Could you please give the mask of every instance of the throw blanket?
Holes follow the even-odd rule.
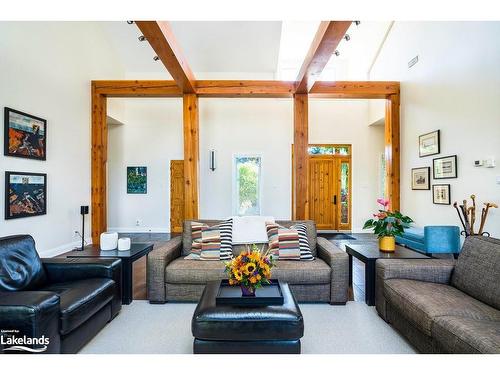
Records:
[[[275,222],[274,217],[264,216],[233,216],[232,241],[233,244],[267,243],[268,239],[266,229],[266,222]]]

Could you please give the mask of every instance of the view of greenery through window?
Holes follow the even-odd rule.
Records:
[[[335,155],[333,154],[342,155],[349,155],[349,147],[347,146],[309,146],[308,149],[308,153],[312,155]]]
[[[260,215],[260,201],[259,193],[260,177],[261,157],[236,157],[236,165],[237,207],[237,215]]]

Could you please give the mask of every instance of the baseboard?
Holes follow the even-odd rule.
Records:
[[[50,249],[48,249],[44,251],[39,251],[39,256],[42,258],[50,258],[55,257],[69,251],[73,250],[73,249],[81,246],[81,241],[75,241],[70,243],[69,243]],[[87,238],[86,241],[87,244],[91,244],[92,242],[91,238]]]
[[[170,229],[165,228],[149,227],[111,227],[107,230],[111,232],[126,233],[170,233]]]

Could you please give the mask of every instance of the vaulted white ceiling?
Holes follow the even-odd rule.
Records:
[[[275,79],[294,80],[315,33],[319,22],[309,21],[285,21],[175,21],[171,23],[175,36],[184,53],[193,72],[199,79],[264,79]],[[391,22],[363,22],[358,26],[353,24],[348,32],[352,38],[348,41],[342,41],[338,48],[340,56],[333,55],[321,78],[325,80],[367,80],[367,72],[391,24]],[[99,24],[110,44],[120,59],[127,74],[131,77],[136,73],[140,73],[139,78],[144,78],[145,73],[150,78],[164,79],[170,77],[162,63],[153,59],[155,53],[147,41],[141,42],[137,39],[141,34],[136,25],[123,22],[101,22]]]
[[[281,30],[281,22],[251,21],[177,21],[171,23],[174,34],[180,45],[192,70],[195,74],[201,72],[269,73],[271,76],[275,73],[278,61]],[[102,29],[121,60],[127,72],[165,73],[165,68],[160,61],[156,62],[152,58],[156,55],[147,42],[141,42],[137,39],[141,34],[136,25],[130,25],[125,22],[102,22]]]

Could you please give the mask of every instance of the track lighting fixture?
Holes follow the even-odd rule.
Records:
[[[159,59],[159,57],[158,56],[154,56],[153,59],[154,61],[158,61]]]
[[[139,41],[142,42],[146,40],[146,37],[144,35],[140,35],[138,38]]]
[[[341,53],[337,50],[336,49],[334,53],[335,55],[336,56],[338,57],[340,54]]]
[[[351,38],[349,34],[345,34],[344,39],[347,41],[349,41]]]
[[[134,22],[134,21],[129,20],[125,22],[128,22],[126,23],[130,25],[135,23]]]
[[[361,21],[354,21],[355,25],[358,26],[360,25]]]

